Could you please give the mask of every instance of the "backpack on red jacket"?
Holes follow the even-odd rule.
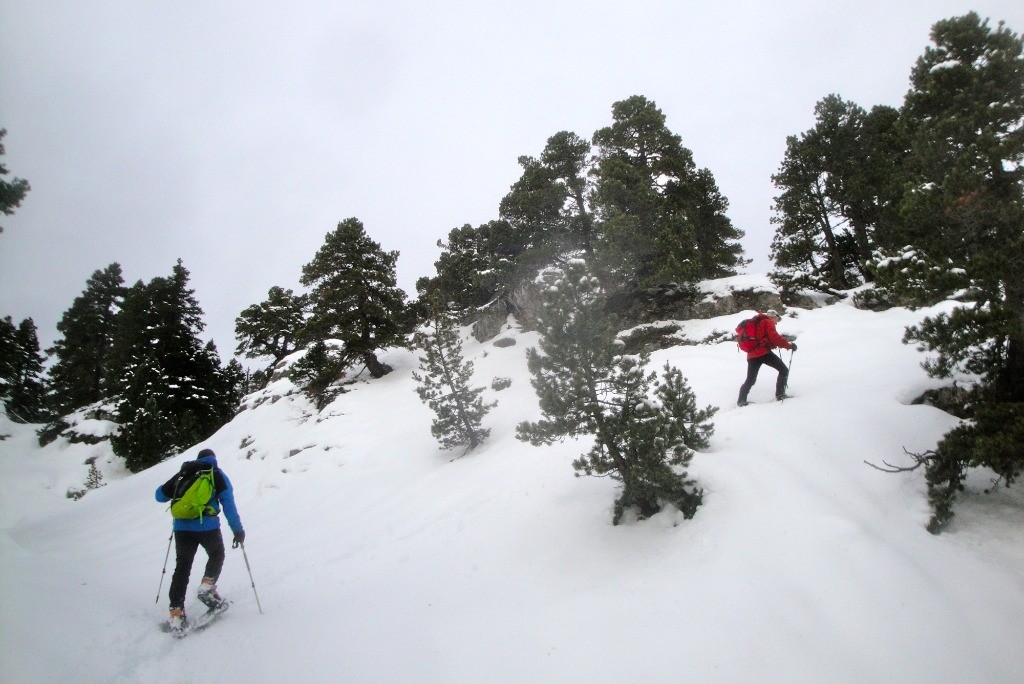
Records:
[[[762,319],[767,316],[764,314],[758,314],[750,318],[744,319],[735,329],[738,347],[741,352],[750,352],[761,346],[761,341],[758,332],[758,326]]]

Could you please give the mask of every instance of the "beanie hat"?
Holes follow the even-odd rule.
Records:
[[[215,457],[215,453],[210,449],[207,448],[202,450],[198,453],[197,458],[211,457]]]

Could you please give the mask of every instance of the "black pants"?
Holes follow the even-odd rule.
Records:
[[[747,378],[740,388],[738,402],[747,402],[748,393],[755,383],[760,369],[762,365],[767,365],[777,370],[778,374],[776,385],[776,398],[781,397],[785,392],[788,380],[788,369],[785,363],[773,351],[768,354],[753,358],[748,360]]]
[[[204,576],[216,580],[221,572],[225,557],[225,549],[220,529],[199,532],[187,531],[174,531],[176,558],[176,564],[170,587],[169,595],[171,608],[183,608],[192,567],[198,549],[201,545],[208,555]]]

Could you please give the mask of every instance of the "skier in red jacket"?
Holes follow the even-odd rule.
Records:
[[[745,382],[741,385],[737,405],[744,406],[748,404],[748,393],[755,383],[761,366],[768,365],[778,371],[776,386],[776,400],[782,400],[790,396],[785,393],[789,372],[785,362],[771,350],[777,348],[784,348],[796,351],[797,345],[788,341],[777,332],[776,325],[782,318],[775,310],[770,310],[765,313],[756,315],[756,336],[757,344],[754,349],[747,353],[747,374]]]

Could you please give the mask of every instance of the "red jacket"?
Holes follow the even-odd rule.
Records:
[[[766,315],[759,315],[756,327],[756,338],[758,342],[757,346],[751,351],[747,353],[747,360],[766,355],[773,349],[778,348],[792,349],[792,345],[783,337],[777,332],[774,320],[770,317]]]

